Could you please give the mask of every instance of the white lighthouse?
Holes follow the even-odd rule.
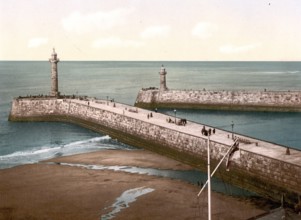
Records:
[[[159,73],[160,75],[160,91],[164,91],[168,90],[167,86],[166,85],[166,75],[167,73],[164,66],[162,65]]]
[[[58,73],[57,64],[59,61],[59,59],[57,57],[57,52],[56,54],[54,47],[53,49],[53,53],[51,55],[51,59],[50,57],[49,61],[51,64],[51,91],[50,95],[53,96],[57,97],[59,95],[58,88]]]

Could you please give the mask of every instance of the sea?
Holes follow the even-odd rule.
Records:
[[[100,99],[113,99],[117,102],[134,105],[138,91],[142,88],[159,87],[159,73],[161,65],[164,65],[167,71],[167,85],[168,89],[219,90],[250,90],[289,91],[301,90],[301,62],[198,62],[142,61],[62,61],[58,63],[59,83],[59,90],[61,94],[72,95],[83,95]],[[117,149],[134,150],[134,147],[121,143],[105,134],[96,133],[87,129],[72,124],[51,122],[9,122],[8,118],[12,99],[19,96],[49,94],[51,85],[50,76],[51,70],[49,61],[0,61],[0,169],[13,167],[18,165],[34,163],[56,157],[96,151],[107,149]],[[301,150],[301,113],[267,112],[250,112],[177,109],[177,116],[193,121],[214,126],[226,130],[232,131],[232,122],[234,132]],[[157,111],[174,116],[173,109],[159,109]]]

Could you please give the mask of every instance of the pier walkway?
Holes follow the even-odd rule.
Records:
[[[178,125],[174,123],[168,123],[167,120],[169,117],[174,122],[174,117],[163,114],[156,112],[127,105],[104,100],[97,100],[89,99],[89,101],[84,101],[77,99],[69,99],[69,101],[84,105],[88,105],[88,102],[90,106],[119,114],[123,114],[130,117],[153,124],[164,127],[184,133],[199,137],[208,138],[202,134],[202,129],[204,125],[197,123],[188,121],[187,126]],[[272,143],[256,139],[233,133],[235,137],[239,137],[241,141],[238,148],[268,157],[270,157],[287,163],[291,163],[296,165],[301,166],[301,151],[290,149],[290,153],[288,156],[286,153],[286,147]],[[206,129],[215,129],[215,134],[210,135],[210,140],[221,143],[231,146],[234,142],[232,139],[232,133],[227,131],[212,127],[206,126]],[[148,117],[151,113],[153,117]],[[181,118],[177,118],[178,121]]]

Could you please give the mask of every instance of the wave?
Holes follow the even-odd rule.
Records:
[[[87,140],[79,141],[77,141],[64,145],[64,147],[68,147],[81,146],[85,144],[92,143],[97,143],[102,141],[111,140],[111,137],[107,135],[105,136],[92,138]]]
[[[100,150],[111,149],[131,149],[131,147],[118,142],[110,137],[111,136],[106,135],[101,137],[95,137],[90,139],[72,142],[70,143],[57,146],[45,146],[33,148],[29,150],[23,151],[17,151],[10,154],[0,156],[0,169],[12,167],[18,165],[35,163],[42,160],[50,159],[55,157],[73,155],[75,154],[91,152]]]
[[[52,151],[61,150],[59,149],[74,147],[90,147],[86,145],[90,143],[95,143],[100,142],[103,140],[108,140],[112,139],[108,136],[102,136],[104,137],[100,137],[92,138],[87,140],[71,142],[71,143],[57,147],[46,146],[30,149],[32,150],[23,151],[19,151],[6,155],[0,156],[0,160],[7,157],[7,158],[12,157],[21,156],[25,156],[38,154],[45,153]]]
[[[274,75],[285,74],[297,74],[301,72],[299,71],[266,71],[262,72],[253,72],[255,75],[256,73],[261,75],[261,74],[265,75],[264,74],[268,75],[272,75],[276,74]]]
[[[288,71],[287,73],[293,74],[300,73],[300,71]]]

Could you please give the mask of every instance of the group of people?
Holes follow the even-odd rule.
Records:
[[[174,123],[178,125],[183,125],[184,127],[187,123],[187,120],[185,119],[178,119],[178,120],[177,122],[175,118],[175,121],[173,121],[169,116],[169,118],[165,120],[169,123]]]
[[[212,129],[210,128],[209,127],[208,131],[204,125],[201,131],[202,135],[206,136],[210,136],[211,134],[215,134],[215,128]]]
[[[147,117],[148,119],[153,117],[152,113],[148,114],[147,113]]]

